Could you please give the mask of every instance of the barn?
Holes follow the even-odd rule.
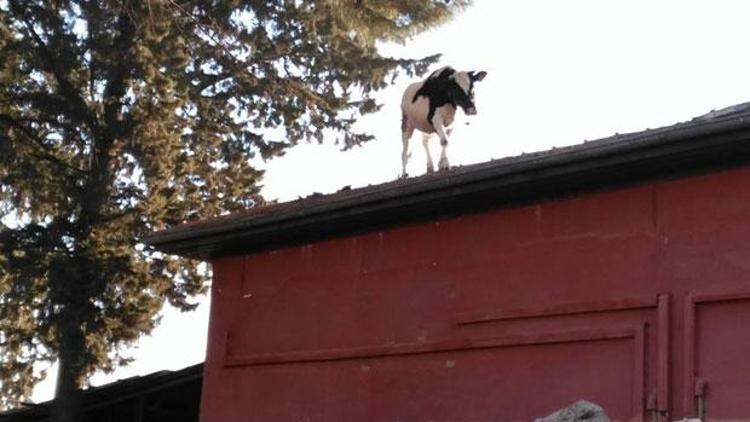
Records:
[[[676,125],[463,167],[444,172],[282,203],[176,227],[153,234],[146,241],[161,251],[211,262],[214,272],[208,348],[204,371],[200,421],[491,421],[534,420],[580,399],[596,403],[614,420],[672,421],[688,417],[716,420],[750,420],[750,271],[750,106],[745,104],[718,111]]]

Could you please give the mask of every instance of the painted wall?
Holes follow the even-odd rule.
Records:
[[[616,420],[648,418],[656,411],[669,420],[695,414],[698,400],[705,400],[708,419],[750,418],[750,252],[750,169],[745,168],[416,225],[245,256],[216,259],[208,350],[203,387],[202,421],[425,421],[429,420],[480,421],[527,420],[542,417],[581,398],[598,403]],[[695,397],[695,383],[703,380],[707,386],[703,398]]]

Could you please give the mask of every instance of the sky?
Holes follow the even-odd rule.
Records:
[[[382,54],[403,57],[422,57],[437,53],[444,54],[436,68],[448,64],[459,70],[486,70],[489,75],[475,86],[478,115],[468,117],[459,112],[447,151],[452,165],[466,165],[610,136],[673,124],[730,105],[750,101],[750,57],[748,53],[750,4],[747,0],[565,0],[475,0],[475,5],[444,26],[418,36],[403,45],[380,45]],[[403,89],[412,81],[403,77],[393,86],[377,94],[383,109],[360,120],[357,128],[372,133],[377,139],[343,153],[330,139],[323,144],[301,144],[282,157],[262,164],[266,171],[262,193],[267,199],[290,200],[316,192],[329,193],[348,185],[353,188],[394,180],[401,172],[400,102]],[[159,327],[129,352],[135,362],[110,374],[97,374],[91,379],[92,386],[162,370],[176,370],[202,361],[205,355],[209,302],[204,296],[196,312],[183,313],[166,307]],[[426,161],[419,134],[413,135],[408,173],[412,176],[424,174]],[[54,367],[49,378],[35,388],[34,401],[51,400],[54,389]],[[433,157],[439,157],[439,142],[432,140]]]

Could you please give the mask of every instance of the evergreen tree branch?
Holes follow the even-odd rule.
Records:
[[[122,107],[122,99],[126,91],[126,80],[128,76],[128,70],[132,68],[132,64],[130,48],[134,35],[135,28],[131,20],[130,16],[123,11],[119,15],[117,24],[118,34],[112,46],[112,50],[115,54],[119,54],[119,59],[115,61],[117,63],[111,72],[105,86],[103,99],[105,122],[110,132],[108,137],[112,138],[124,135],[124,127],[120,118],[120,110]]]
[[[17,129],[22,133],[38,147],[44,151],[40,153],[32,153],[34,157],[50,162],[63,169],[71,170],[83,175],[88,173],[84,170],[80,169],[54,156],[49,146],[45,145],[44,140],[39,137],[35,132],[7,114],[0,114],[0,121],[4,121],[9,126],[11,126]]]
[[[216,37],[214,33],[220,34],[223,39],[227,39],[224,33],[209,16],[207,16],[208,20],[214,25],[206,25],[200,21],[191,13],[174,0],[167,0],[167,2],[173,6],[178,12],[180,14],[186,17],[195,23],[198,29],[228,55],[236,63],[241,63],[243,60],[238,59],[230,49],[224,44],[223,40]],[[212,29],[212,31],[206,30],[207,26]]]
[[[28,32],[36,44],[47,64],[46,69],[53,74],[58,84],[60,94],[68,100],[73,107],[71,111],[73,115],[70,117],[76,117],[78,121],[85,122],[93,132],[99,131],[96,117],[92,111],[88,108],[85,102],[73,85],[67,78],[58,63],[60,63],[59,58],[53,54],[37,32],[34,29],[34,25],[25,14],[22,18]]]

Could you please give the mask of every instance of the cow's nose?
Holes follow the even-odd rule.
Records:
[[[473,115],[477,114],[477,111],[475,107],[469,107],[471,108],[467,108],[465,111],[467,115]]]

